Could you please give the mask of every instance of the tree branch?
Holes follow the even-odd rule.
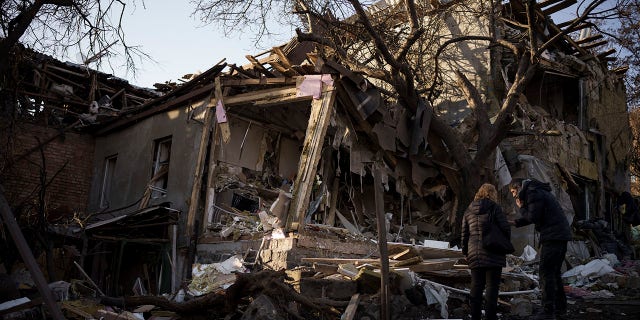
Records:
[[[476,116],[476,122],[479,135],[480,135],[479,144],[484,141],[491,128],[491,124],[488,116],[487,105],[483,102],[480,94],[477,89],[460,70],[456,70],[455,72],[458,78],[457,82],[464,94],[466,99]]]
[[[377,33],[372,24],[358,0],[349,0],[356,12],[364,28],[374,41],[376,47],[380,52],[385,59],[388,64],[394,69],[400,70],[402,68],[400,64],[392,55],[389,50],[389,49],[378,33]]]
[[[607,0],[595,0],[590,3],[582,14],[577,18],[573,20],[571,24],[547,41],[540,46],[537,51],[532,57],[533,60],[539,58],[540,54],[557,41],[562,37],[566,36],[569,33],[573,31],[572,29],[580,23],[587,19],[589,14],[594,10],[600,5]]]
[[[529,53],[526,53],[521,56],[515,78],[514,82],[510,88],[493,125],[489,137],[483,145],[479,145],[474,161],[484,161],[494,150],[497,145],[505,138],[511,123],[512,113],[519,100],[520,95],[535,73],[537,69],[537,64],[530,64],[531,59]]]

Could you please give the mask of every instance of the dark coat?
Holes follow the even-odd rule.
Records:
[[[523,185],[518,195],[522,203],[520,210],[521,218],[515,220],[516,227],[525,226],[531,224],[535,224],[535,230],[540,233],[540,242],[551,241],[569,241],[572,239],[571,230],[568,222],[559,203],[551,193],[550,184],[531,179],[523,181]]]
[[[470,268],[489,267],[502,267],[506,266],[506,255],[490,252],[483,248],[482,243],[484,227],[489,223],[489,213],[494,210],[493,223],[497,225],[510,239],[511,231],[510,226],[500,206],[489,199],[481,199],[471,203],[463,216],[461,241],[462,243],[462,252],[467,257],[467,261]]]

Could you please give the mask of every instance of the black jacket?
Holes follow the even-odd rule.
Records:
[[[533,223],[536,229],[540,234],[540,242],[551,241],[570,241],[572,238],[570,227],[568,222],[559,203],[551,193],[550,184],[531,179],[525,181],[518,196],[523,204],[520,210],[521,218],[516,219],[516,227],[526,226]]]
[[[506,266],[506,255],[489,252],[483,248],[482,243],[484,226],[489,223],[489,212],[494,211],[493,223],[497,225],[510,239],[511,231],[510,226],[500,206],[489,199],[481,199],[471,203],[463,216],[461,241],[463,254],[467,257],[469,268],[490,267],[502,267]]]

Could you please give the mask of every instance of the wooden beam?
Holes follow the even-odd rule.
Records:
[[[586,45],[580,47],[585,50],[597,47],[603,45],[607,44],[609,42],[606,40],[602,40],[604,41],[600,41],[593,43],[588,44]]]
[[[596,34],[598,35],[591,36],[578,40],[576,40],[576,44],[580,44],[579,45],[594,41],[603,38],[603,35],[601,34]]]
[[[297,87],[282,87],[280,88],[274,88],[254,91],[236,95],[227,97],[225,97],[224,103],[226,107],[230,107],[230,106],[250,103],[254,105],[261,104],[267,104],[288,103],[298,101],[311,100],[312,96],[307,96],[297,97]],[[210,107],[215,107],[215,104],[210,104]]]
[[[270,78],[248,79],[226,79],[222,80],[222,86],[226,87],[237,86],[241,86],[274,85],[295,85],[299,77],[278,77],[276,78]]]
[[[619,75],[624,75],[629,70],[629,66],[627,65],[625,65],[612,70],[610,71],[612,72]]]
[[[55,299],[41,270],[19,226],[3,193],[3,189],[0,185],[0,216],[11,236],[17,249],[29,271],[43,300],[46,304],[52,318],[56,320],[64,320],[65,318]]]
[[[196,212],[198,211],[202,182],[202,177],[204,170],[204,166],[210,141],[212,125],[216,124],[214,112],[216,108],[206,107],[204,124],[202,128],[201,138],[194,171],[193,174],[193,181],[189,206],[186,222],[186,228],[187,238],[191,239],[193,235],[198,233],[198,230],[194,230],[196,218]],[[220,78],[216,77],[215,84],[218,88],[220,84]],[[218,95],[217,98],[221,98]]]
[[[275,75],[269,71],[264,67],[260,61],[259,61],[254,57],[250,55],[246,55],[246,58],[251,62],[255,69],[262,73],[263,74],[268,77],[275,77]]]
[[[577,0],[566,0],[564,1],[559,3],[542,11],[543,15],[547,16],[559,11],[567,8],[577,3]]]
[[[352,320],[354,317],[356,313],[360,299],[360,295],[361,294],[357,293],[352,296],[348,305],[345,311],[341,317],[341,320]]]
[[[409,269],[415,272],[425,272],[432,271],[447,270],[451,269],[458,259],[459,258],[444,258],[440,259],[425,260],[420,263],[409,266]]]
[[[218,163],[218,147],[220,139],[220,131],[218,123],[214,119],[213,130],[214,132],[212,141],[210,143],[208,170],[205,201],[204,216],[205,221],[201,224],[203,233],[206,232],[213,216],[215,201],[215,176]]]
[[[563,28],[567,27],[568,26],[574,22],[575,20],[576,19],[571,19],[573,20],[569,20],[561,23],[556,24],[557,27],[562,29]]]
[[[597,54],[597,57],[600,59],[602,59],[616,52],[616,49],[610,49],[601,53]]]
[[[128,117],[124,117],[122,121],[118,121],[98,131],[96,135],[102,135],[114,130],[121,128],[131,123],[133,123],[139,120],[171,109],[176,106],[211,92],[214,88],[214,84],[209,84],[180,96],[154,107]],[[129,98],[129,95],[125,95]]]
[[[378,156],[379,160],[374,165],[373,171],[374,181],[375,204],[377,220],[377,227],[379,251],[381,263],[381,268],[380,272],[381,276],[380,300],[381,304],[380,309],[380,315],[379,319],[384,320],[390,320],[389,307],[389,263],[387,243],[386,235],[387,236],[384,202],[384,194],[381,170],[384,168],[380,158],[382,157],[379,151]]]
[[[335,86],[322,83],[322,94],[320,99],[313,99],[311,106],[311,112],[304,140],[302,152],[294,185],[289,213],[287,220],[287,229],[291,230],[297,228],[299,231],[304,229],[305,216],[307,211],[317,169],[324,143],[324,139],[331,119],[331,115],[334,111],[334,106],[336,93]]]
[[[352,264],[356,265],[371,264],[380,264],[380,259],[369,259],[361,258],[363,259],[351,258],[301,258],[301,262],[310,263],[314,263],[337,264]]]
[[[572,32],[587,28],[591,27],[591,24],[585,23],[583,23],[573,27],[570,32]]]
[[[547,7],[555,4],[559,2],[563,1],[565,0],[544,0],[546,1],[542,1],[537,4],[538,7],[541,8]]]
[[[575,43],[571,37],[566,34],[561,37],[582,54],[587,54],[587,52],[583,50]],[[509,2],[514,6],[514,10],[518,12],[526,12],[526,9],[522,2],[516,1]],[[563,31],[556,25],[552,23],[548,24],[548,26],[551,30],[553,35],[553,32],[557,33],[561,33]],[[546,21],[547,16],[540,10],[534,10],[539,18]],[[536,26],[541,29],[539,24]],[[548,9],[551,10],[553,7]],[[577,0],[570,0],[575,1]]]

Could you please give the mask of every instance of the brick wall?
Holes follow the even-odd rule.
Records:
[[[95,140],[91,135],[66,132],[44,146],[44,158],[46,177],[49,184],[47,188],[45,199],[49,220],[55,220],[64,215],[72,215],[74,211],[79,212],[84,212],[87,206],[91,180]],[[4,188],[5,196],[13,208],[21,215],[37,212],[43,159],[39,148],[27,157],[10,165],[12,156],[21,155],[39,144],[38,139],[42,142],[59,133],[57,129],[21,123],[13,126],[11,131],[4,130],[0,147],[2,155],[0,159],[0,183]],[[2,126],[3,130],[8,127]]]

